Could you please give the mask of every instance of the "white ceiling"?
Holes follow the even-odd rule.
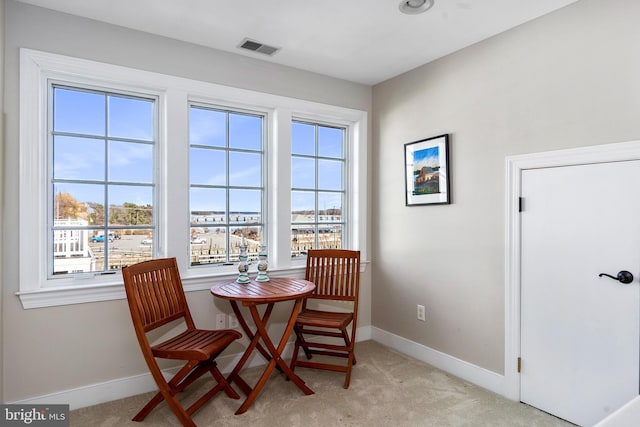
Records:
[[[436,0],[433,8],[422,15],[403,15],[398,10],[399,0],[107,0],[17,0],[22,2],[114,24],[297,68],[369,85],[373,85],[572,3],[577,0]],[[245,37],[281,48],[273,57],[237,48]]]

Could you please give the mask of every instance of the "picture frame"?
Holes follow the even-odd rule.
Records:
[[[445,134],[404,144],[405,172],[405,194],[406,206],[451,204],[450,183],[449,150],[449,134]]]

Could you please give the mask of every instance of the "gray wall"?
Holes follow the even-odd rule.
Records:
[[[0,182],[4,181],[4,146],[5,142],[4,131],[4,56],[5,12],[5,0],[0,0]],[[3,221],[4,199],[3,195],[4,193],[2,185],[0,185],[0,230],[3,230]],[[3,368],[3,364],[0,362],[0,402],[4,402],[3,397],[4,393]],[[3,353],[3,316],[0,314],[0,357]],[[0,271],[3,271],[3,262],[2,257],[3,249],[0,241]],[[0,292],[0,312],[2,313],[2,309],[3,299],[2,292]],[[0,273],[0,291],[3,289],[3,279]]]
[[[372,91],[369,87],[177,41],[51,11],[6,0],[5,102],[7,135],[4,168],[5,222],[2,237],[3,268],[2,273],[2,288],[4,334],[2,363],[4,367],[4,401],[15,401],[147,372],[133,333],[125,300],[27,310],[23,310],[15,293],[18,289],[18,200],[19,48],[24,47],[131,67],[269,93],[363,110],[371,112]],[[215,313],[221,310],[215,306],[208,291],[192,292],[188,296],[196,322],[202,327],[214,327]],[[369,297],[360,316],[361,326],[370,324]],[[370,289],[370,273],[363,276],[363,288]]]
[[[363,279],[363,288],[372,290],[371,313],[361,313],[361,320],[377,327],[496,372],[504,372],[504,159],[506,155],[640,139],[640,55],[640,27],[636,25],[640,3],[634,0],[582,0],[566,8],[373,87],[372,232],[372,265]],[[4,108],[6,112],[3,179],[2,282],[3,369],[3,401],[17,400],[146,372],[132,332],[125,301],[116,301],[23,311],[16,295],[18,280],[18,257],[18,47],[26,47],[266,92],[371,111],[371,88],[264,62],[32,7],[6,0],[6,15]],[[403,143],[450,132],[453,204],[449,206],[404,207]],[[196,320],[203,326],[212,325],[216,310],[207,292],[189,293]],[[427,323],[416,321],[416,303],[427,305]],[[95,331],[100,331],[100,340],[94,339]]]
[[[372,325],[495,372],[504,373],[504,340],[505,156],[527,153],[640,139],[640,25],[640,2],[633,0],[582,0],[563,9],[375,86],[373,129],[374,145],[373,255]],[[443,133],[451,134],[452,205],[416,207],[404,207],[403,144]],[[416,321],[416,304],[426,305],[428,322]]]

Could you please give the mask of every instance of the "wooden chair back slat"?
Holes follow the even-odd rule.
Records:
[[[355,301],[359,291],[359,282],[360,260],[358,251],[351,251],[335,249],[336,250],[316,250],[310,251],[307,260],[305,279],[316,284],[316,289],[310,298]]]
[[[181,281],[177,266],[171,259],[162,259],[134,265],[122,271],[124,276],[125,274],[132,285],[126,289],[127,293],[131,293],[131,299],[134,303],[132,307],[133,314],[137,317],[145,333],[182,317],[190,328],[193,323],[185,298]]]

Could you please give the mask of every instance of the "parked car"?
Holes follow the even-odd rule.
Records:
[[[104,235],[100,234],[102,235],[92,236],[91,238],[91,242],[104,242]],[[111,242],[114,240],[114,237],[110,234],[108,239],[110,243]]]
[[[146,238],[141,241],[141,245],[152,245],[153,241],[152,239]]]
[[[205,244],[207,241],[207,239],[200,237],[193,237],[191,241],[192,244]]]
[[[111,233],[110,231],[109,236],[110,241],[117,240],[117,239],[121,239],[121,237],[118,233],[112,232]]]

